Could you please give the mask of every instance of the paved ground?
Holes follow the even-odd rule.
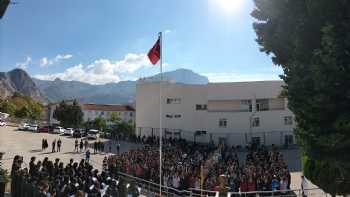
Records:
[[[43,158],[47,157],[51,160],[58,158],[66,164],[72,158],[80,161],[80,159],[85,158],[85,153],[78,153],[74,152],[74,143],[75,139],[70,137],[65,136],[61,136],[57,134],[40,133],[36,133],[24,131],[18,131],[17,128],[8,126],[6,127],[0,127],[0,152],[5,152],[5,155],[3,157],[3,165],[6,169],[10,169],[12,164],[13,157],[16,155],[20,155],[24,157],[24,162],[27,166],[31,157],[34,156],[38,159],[42,160]],[[104,157],[109,154],[104,153],[102,154],[91,154],[91,160],[94,167],[100,169],[102,168],[102,161]],[[57,153],[51,153],[51,144],[54,139],[61,139],[62,143],[62,148],[61,152]],[[141,145],[133,144],[125,142],[120,142],[121,146],[121,151],[126,151],[131,148],[135,148]],[[45,151],[41,151],[41,141],[44,137],[48,140],[49,148]],[[89,143],[93,143],[95,141],[90,139]],[[100,140],[105,142],[108,144],[107,140]],[[116,151],[114,147],[111,152]],[[93,153],[93,150],[90,149],[90,152]]]
[[[57,134],[37,133],[22,131],[17,131],[17,128],[8,126],[6,127],[0,127],[0,152],[4,152],[6,153],[3,158],[3,165],[5,168],[10,170],[13,158],[16,155],[22,155],[24,158],[25,165],[28,165],[31,157],[34,156],[38,159],[42,160],[43,158],[47,157],[51,160],[58,158],[66,164],[71,158],[79,160],[85,157],[84,153],[74,153],[74,143],[75,139],[67,136],[61,136]],[[291,171],[292,179],[291,189],[296,189],[300,188],[301,178],[301,169],[300,154],[298,149],[289,149],[287,150],[283,150],[284,158],[290,167]],[[91,159],[93,166],[98,169],[101,169],[103,157],[109,154],[104,153],[102,154],[92,154]],[[62,149],[60,153],[51,153],[51,143],[54,139],[58,140],[60,138],[62,141]],[[141,147],[138,145],[126,142],[120,142],[121,146],[121,151],[126,151],[132,148]],[[48,139],[49,147],[45,152],[41,151],[41,140],[44,138]],[[245,153],[240,153],[240,160],[244,161]],[[310,188],[314,188],[316,187],[310,183]],[[112,153],[116,151],[114,146]],[[100,141],[105,141],[108,145],[109,142],[105,140]],[[95,141],[90,141],[88,142],[92,143]]]

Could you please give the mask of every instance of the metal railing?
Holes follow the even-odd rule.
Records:
[[[269,197],[302,197],[306,196],[311,197],[329,197],[331,196],[318,188],[306,189],[286,190],[264,191],[242,192],[220,192],[216,191],[204,190],[194,188],[190,188],[187,190],[180,190],[166,186],[162,186],[162,196],[171,197],[183,196],[194,197],[217,197],[221,196],[230,197],[262,197],[260,196]],[[134,182],[139,188],[139,193],[147,197],[154,197],[159,196],[159,184],[136,177],[129,175],[124,173],[118,172],[119,178],[129,183]]]

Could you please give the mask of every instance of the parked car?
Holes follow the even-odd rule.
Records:
[[[49,133],[50,129],[50,127],[48,126],[43,126],[45,127],[40,127],[39,130],[39,132],[45,133]]]
[[[90,129],[87,134],[87,138],[90,139],[96,139],[100,137],[100,135],[99,131],[94,129]]]
[[[6,126],[6,122],[5,122],[2,120],[0,120],[0,126]]]
[[[30,126],[29,124],[28,130],[30,131],[37,132],[38,130],[38,125],[36,124],[31,124]]]
[[[73,136],[74,132],[73,128],[66,128],[64,132],[64,136],[65,135]]]
[[[27,131],[28,130],[30,125],[28,123],[24,123],[18,127],[18,130],[25,131]]]
[[[58,127],[60,126],[56,127],[53,131],[53,133],[62,134],[66,131],[65,130],[63,127]]]
[[[73,135],[73,137],[78,138],[85,137],[87,134],[85,130],[86,129],[75,129]]]

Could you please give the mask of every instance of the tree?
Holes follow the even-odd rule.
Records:
[[[110,115],[110,119],[109,119],[112,123],[116,123],[120,121],[121,121],[121,119],[118,114],[117,112],[112,112]]]
[[[53,117],[59,121],[60,121],[61,125],[65,127],[75,127],[75,128],[80,126],[83,120],[83,113],[81,108],[77,102],[75,101],[74,100],[72,105],[68,105],[65,101],[62,101],[57,107],[54,112]]]
[[[6,100],[4,102],[3,100],[0,104],[0,111],[4,113],[10,114],[11,116],[15,114],[16,108],[16,106],[12,103]]]
[[[101,131],[104,131],[106,129],[107,125],[106,120],[102,117],[96,117],[94,121],[95,128],[96,128]]]
[[[288,98],[288,105],[295,115],[297,126],[295,131],[298,143],[301,147],[303,152],[303,172],[314,183],[333,195],[350,193],[350,154],[347,153],[350,148],[350,87],[349,83],[350,77],[350,1],[344,0],[333,1],[329,0],[255,0],[255,8],[251,15],[257,20],[253,25],[257,35],[257,41],[263,51],[272,57],[273,62],[283,68],[284,73],[281,77],[285,83],[283,94]]]

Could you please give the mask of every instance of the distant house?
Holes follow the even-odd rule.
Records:
[[[93,120],[98,117],[102,117],[107,120],[108,120],[112,117],[111,116],[112,113],[116,113],[121,120],[125,122],[130,122],[133,124],[135,121],[135,110],[132,106],[128,105],[102,104],[82,104],[82,108],[84,115],[84,121]]]
[[[79,104],[81,107],[84,115],[83,118],[84,123],[86,121],[93,120],[98,117],[101,117],[107,120],[107,124],[110,118],[112,113],[116,113],[121,120],[122,121],[129,122],[133,124],[135,123],[135,109],[131,105],[115,104]],[[60,124],[58,123],[60,122],[53,118],[53,114],[56,108],[59,104],[59,102],[57,103],[52,103],[48,105],[49,115],[48,119],[48,123],[51,125]],[[66,103],[70,105],[73,104],[73,100],[67,100]]]

